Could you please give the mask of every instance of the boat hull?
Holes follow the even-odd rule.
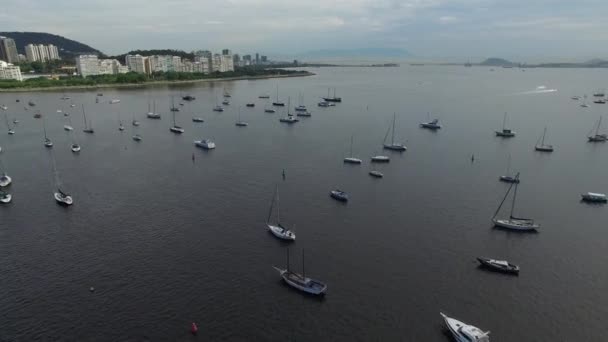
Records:
[[[348,157],[343,159],[344,163],[351,164],[361,164],[362,162],[362,160],[357,158],[352,157]]]
[[[451,318],[444,314],[440,313],[444,320],[446,326],[452,335],[455,340],[459,342],[469,342],[473,341],[480,342],[489,342],[488,332],[484,333],[477,328],[464,323],[455,319]],[[475,337],[468,338],[462,334],[460,330],[464,328],[470,330],[474,329],[479,336]]]
[[[342,202],[348,202],[349,198],[348,195],[342,192],[335,191],[331,191],[329,196],[336,200]]]
[[[370,170],[369,175],[376,178],[383,178],[383,174],[381,172],[377,171],[371,171]]]
[[[203,140],[199,141],[194,141],[195,146],[206,150],[210,150],[215,149],[216,146],[215,143],[211,142],[206,142]]]
[[[497,272],[515,275],[519,275],[519,267],[511,264],[510,263],[506,266],[497,265],[493,263],[491,259],[485,258],[480,258],[478,257],[477,259],[482,267],[492,271]]]
[[[1,178],[0,179],[0,187],[5,187],[11,184],[12,182],[12,178],[10,176],[6,175],[5,175]]]
[[[517,183],[517,185],[520,181],[519,178],[517,178],[510,176],[500,176],[499,179],[501,182],[512,183]]]
[[[184,129],[180,127],[174,126],[175,127],[170,127],[170,131],[177,134],[181,134],[185,132],[185,130]]]
[[[302,284],[302,281],[297,281],[291,278],[294,278],[298,277],[298,275],[295,275],[284,269],[280,269],[275,267],[275,268],[280,274],[284,282],[288,285],[304,293],[317,296],[321,296],[326,295],[327,285],[319,281],[309,278],[305,278],[305,284]]]
[[[388,163],[390,162],[390,158],[386,156],[375,156],[371,158],[371,162],[376,163]]]
[[[295,241],[296,237],[296,235],[292,232],[290,230],[284,229],[280,227],[271,225],[267,225],[268,230],[276,237],[282,240],[287,241]]]
[[[492,221],[495,227],[509,230],[525,232],[536,232],[540,227],[541,225],[535,224],[531,221],[526,220],[504,219],[493,219]]]
[[[554,150],[555,149],[551,146],[546,145],[544,146],[535,146],[535,150],[539,152],[553,152]]]
[[[12,200],[12,196],[11,194],[6,194],[4,197],[0,197],[0,202],[3,203],[10,203]]]
[[[495,131],[496,136],[500,137],[509,138],[513,137],[517,134],[513,131],[507,131],[509,132],[501,131]]]
[[[402,152],[407,150],[407,147],[403,146],[405,145],[397,144],[385,144],[384,143],[383,148],[388,150]]]
[[[147,118],[152,119],[161,119],[161,115],[159,114],[148,113],[147,116]]]

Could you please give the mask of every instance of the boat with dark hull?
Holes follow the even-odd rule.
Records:
[[[302,273],[296,273],[290,269],[289,256],[289,249],[287,249],[287,268],[284,269],[273,266],[274,269],[278,271],[281,277],[285,283],[293,288],[310,295],[321,296],[325,295],[327,290],[327,285],[320,281],[312,278],[306,277],[305,271],[304,250],[302,252]]]
[[[480,266],[493,271],[510,274],[518,275],[520,270],[519,266],[512,264],[505,260],[500,260],[482,257],[478,257],[477,259],[481,265]]]

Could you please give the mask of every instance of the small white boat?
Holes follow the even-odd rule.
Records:
[[[64,130],[68,131],[72,131],[73,129],[73,127],[69,125],[65,125],[63,126]]]
[[[118,129],[120,130],[118,131],[124,131],[125,129],[124,125],[122,123],[120,124]]]
[[[161,119],[161,115],[160,113],[156,113],[151,112],[147,113],[147,118],[154,119]]]
[[[17,119],[13,119],[13,124],[18,124],[19,122],[19,120]]]
[[[46,138],[45,137],[44,146],[48,148],[49,148],[53,147],[53,143],[50,139]]]
[[[384,176],[382,172],[375,170],[370,171],[369,173],[372,177],[379,178],[383,178],[383,176]]]
[[[183,128],[180,126],[176,125],[175,111],[172,112],[173,116],[173,125],[174,126],[170,127],[170,131],[177,134],[181,134],[185,132],[184,128]]]
[[[208,150],[215,149],[216,147],[216,145],[212,140],[208,139],[204,139],[200,140],[195,140],[194,142],[195,146]]]
[[[441,129],[442,126],[439,124],[439,120],[438,119],[434,119],[428,122],[424,122],[420,124],[420,127],[423,128],[434,130]]]
[[[353,142],[354,136],[351,136],[350,147],[350,152],[349,157],[344,158],[343,162],[345,163],[352,164],[361,164],[362,162],[362,160],[353,156]]]
[[[73,143],[71,146],[71,151],[75,153],[77,153],[81,151],[81,149],[80,145],[76,144],[77,143]]]
[[[16,132],[12,129],[9,129],[8,132],[9,135],[14,135],[15,133]]]
[[[512,264],[505,260],[500,260],[482,257],[478,257],[477,259],[482,266],[490,270],[505,273],[518,275],[520,269],[518,265]]]
[[[502,130],[499,130],[495,131],[496,136],[507,138],[516,136],[516,132],[506,128],[506,123],[507,113],[505,112],[503,117],[503,121]]]
[[[571,99],[574,100],[579,100],[582,98],[579,96],[572,96]]]
[[[407,150],[406,146],[400,143],[395,142],[395,135],[396,117],[396,113],[394,113],[394,116],[392,124],[389,128],[389,130],[392,130],[391,141],[390,143],[387,143],[386,139],[387,139],[389,131],[386,133],[383,144],[383,148],[389,150],[402,152]]]
[[[581,195],[583,201],[587,202],[596,203],[604,203],[608,202],[608,199],[605,194],[589,192]]]
[[[133,140],[138,142],[142,140],[142,137],[138,134],[136,134],[132,136],[132,138]]]
[[[10,193],[2,191],[0,191],[0,202],[3,203],[10,203],[12,199],[12,195]]]
[[[224,110],[225,109],[221,106],[218,105],[214,107],[213,110],[214,111],[219,112],[223,112]]]
[[[299,122],[299,121],[296,117],[292,115],[288,115],[288,116],[280,118],[279,121],[283,123],[286,123],[291,124]]]
[[[545,127],[541,138],[539,140],[535,146],[535,150],[541,152],[553,152],[554,150],[553,146],[548,144],[545,144],[545,137],[547,129],[546,127]]]
[[[287,268],[283,269],[273,266],[274,269],[277,270],[285,283],[294,288],[305,293],[318,296],[321,296],[325,294],[327,289],[327,285],[321,281],[310,278],[305,276],[304,255],[304,250],[302,256],[302,274],[297,273],[290,270],[289,259],[289,249],[287,249]]]
[[[12,182],[12,178],[5,173],[7,172],[4,172],[0,177],[0,187],[5,187],[11,184]]]
[[[451,333],[454,338],[457,342],[489,342],[489,336],[490,332],[485,332],[474,326],[464,323],[453,318],[448,317],[446,314],[440,313],[443,318],[448,329]]]
[[[226,105],[230,105],[230,102],[227,100],[225,100],[221,102],[223,103],[221,104]]]
[[[238,113],[238,117],[236,123],[235,121],[235,126],[241,127],[245,127],[248,126],[248,123],[244,121],[241,120],[241,113],[240,108],[239,106]]]
[[[108,102],[111,104],[115,104],[120,103],[120,99],[112,99]]]
[[[194,122],[200,123],[204,122],[204,119],[199,117],[193,117],[192,120]]]
[[[140,126],[140,122],[134,119],[132,121],[132,126],[136,126],[134,127]]]
[[[509,153],[506,171],[505,175],[500,176],[499,179],[501,182],[512,183],[519,183],[520,181],[519,177],[517,176],[511,176],[510,171],[511,160],[511,156]]]
[[[279,189],[277,184],[275,192],[272,199],[266,223],[267,229],[276,237],[282,240],[291,241],[295,241],[296,235],[290,230],[286,228],[281,224],[280,219],[280,210]],[[271,224],[270,221],[273,212],[275,200],[276,200],[277,222],[276,224]]]
[[[381,155],[378,155],[371,157],[371,161],[377,163],[386,163],[390,162],[390,157]]]
[[[57,202],[61,205],[63,205],[68,206],[73,204],[73,200],[72,196],[66,193],[65,193],[60,189],[59,189],[54,193],[54,197]]]
[[[601,126],[602,118],[600,115],[600,118],[595,126],[595,132],[591,131],[588,136],[588,141],[591,142],[604,142],[608,141],[608,135],[599,133],[600,128]]]

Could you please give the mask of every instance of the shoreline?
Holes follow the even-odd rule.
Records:
[[[317,74],[306,71],[292,74],[262,75],[256,76],[239,76],[223,78],[208,78],[192,80],[183,80],[173,81],[167,80],[146,82],[142,83],[106,84],[90,85],[64,86],[41,87],[0,89],[0,93],[38,92],[62,90],[90,90],[108,88],[144,88],[150,86],[173,84],[188,84],[210,82],[249,80],[254,80],[278,78],[301,77],[312,76]]]

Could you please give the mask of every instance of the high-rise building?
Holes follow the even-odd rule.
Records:
[[[86,77],[92,75],[98,75],[100,67],[98,57],[95,55],[81,55],[75,58],[76,67],[78,72],[82,77]]]
[[[255,56],[255,64],[260,64],[259,53],[256,53]]]
[[[263,56],[265,55],[261,56],[261,63],[265,64],[266,63],[268,62],[267,56]]]
[[[130,71],[143,74],[146,73],[146,61],[147,57],[142,56],[138,54],[136,55],[127,55],[125,58],[125,63],[128,68]]]
[[[13,64],[0,60],[0,79],[11,79],[19,81],[23,81],[23,80],[19,66],[14,66]]]
[[[4,61],[8,63],[19,63],[17,48],[14,40],[10,38],[4,37],[0,37],[0,60]]]
[[[234,64],[232,55],[222,55],[221,58],[220,66],[219,71],[222,72],[227,72],[234,71]]]
[[[40,44],[35,45],[33,44],[29,44],[25,46],[25,50],[27,59],[31,62],[38,61],[46,62],[46,61],[59,59],[59,56],[57,47],[51,44],[47,46]]]
[[[222,51],[222,55],[232,55],[231,50],[229,49],[223,49]]]
[[[214,54],[212,59],[211,66],[211,72],[221,72],[220,67],[221,69],[222,57],[222,56],[218,54]]]
[[[172,56],[171,61],[171,62],[169,65],[169,71],[173,71],[177,72],[181,71],[182,67],[182,61],[181,57],[177,56]]]
[[[29,44],[25,46],[25,51],[27,60],[31,62],[39,61],[40,59],[40,55],[38,51],[38,47],[32,44]]]
[[[60,59],[57,47],[51,44],[50,43],[47,47],[49,55],[49,58],[52,60],[56,60]]]
[[[238,54],[234,54],[233,57],[233,61],[234,65],[240,65],[241,61],[240,55]]]

